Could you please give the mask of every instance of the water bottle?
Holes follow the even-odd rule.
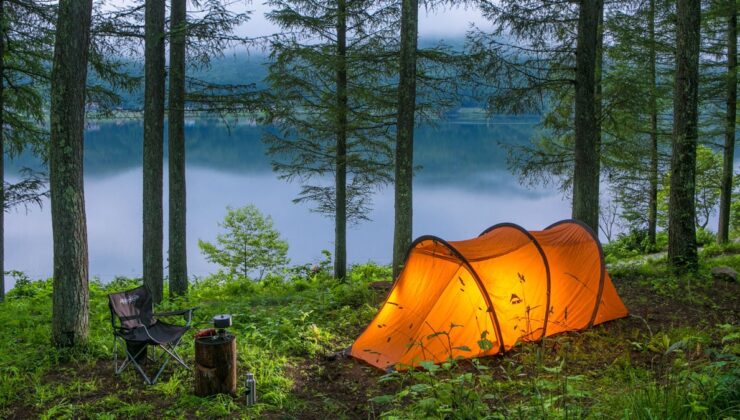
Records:
[[[247,405],[252,405],[256,403],[256,382],[252,373],[247,373],[246,378],[245,386],[246,402]]]

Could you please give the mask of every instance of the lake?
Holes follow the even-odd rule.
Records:
[[[418,127],[415,139],[415,162],[420,166],[414,181],[414,235],[431,234],[452,240],[474,237],[490,225],[506,221],[518,223],[529,229],[539,229],[570,215],[569,203],[555,190],[533,190],[522,187],[506,168],[506,152],[499,143],[520,143],[529,141],[538,117],[496,117],[488,121],[462,119]],[[198,240],[214,241],[227,206],[237,207],[252,204],[273,218],[275,226],[290,244],[289,255],[292,263],[310,263],[320,261],[322,249],[333,250],[333,221],[312,211],[308,205],[292,203],[301,187],[281,180],[272,171],[261,137],[264,128],[244,122],[226,125],[216,120],[188,121],[186,130],[187,176],[187,234],[189,274],[203,277],[218,268],[205,260],[197,246]],[[140,121],[124,120],[113,122],[92,122],[85,133],[85,190],[89,245],[90,275],[106,281],[116,276],[140,276],[142,262],[142,125]],[[52,243],[50,209],[48,202],[43,208],[15,209],[5,215],[6,270],[21,270],[33,278],[46,278],[52,274]],[[386,264],[391,260],[393,229],[393,188],[389,186],[375,194],[370,220],[348,229],[348,258],[351,263],[375,262]],[[18,170],[23,167],[39,168],[39,162],[31,156],[22,155],[6,163],[6,176],[11,183],[18,178]],[[165,256],[167,234],[165,221]]]

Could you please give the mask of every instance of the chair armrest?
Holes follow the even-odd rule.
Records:
[[[190,327],[192,320],[192,313],[199,308],[197,307],[190,308],[181,310],[164,312],[158,313],[154,313],[153,316],[158,317],[164,317],[180,315],[187,315],[187,320],[186,327]]]
[[[159,316],[164,317],[168,316],[183,315],[194,311],[199,308],[198,307],[195,307],[191,308],[180,310],[163,312],[155,313],[152,315],[159,317]]]
[[[113,333],[114,335],[119,337],[124,338],[125,336],[130,330],[126,329],[122,327],[114,327],[113,329]]]

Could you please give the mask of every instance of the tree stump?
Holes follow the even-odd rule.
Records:
[[[236,358],[237,354],[235,336],[231,334],[226,334],[222,336],[201,337],[195,339],[195,395],[203,397],[221,393],[236,396],[237,384],[237,367]]]

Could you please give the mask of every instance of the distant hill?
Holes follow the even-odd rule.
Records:
[[[255,53],[237,52],[226,53],[221,57],[214,58],[208,67],[188,69],[188,76],[212,83],[235,85],[242,84],[255,84],[258,89],[265,87],[263,80],[266,76],[269,57],[266,52],[260,51]],[[143,86],[132,92],[118,92],[122,99],[121,108],[132,110],[140,110],[143,103]],[[457,38],[443,39],[423,38],[419,40],[419,48],[430,48],[440,43],[460,52],[464,45],[464,38],[458,36]],[[143,75],[143,62],[132,62],[127,65],[127,70],[131,75]],[[465,102],[462,106],[470,107],[480,105],[472,102]],[[91,82],[95,77],[91,76]]]
[[[208,67],[196,68],[189,68],[187,76],[213,83],[237,85],[238,84],[256,84],[258,88],[264,87],[263,80],[267,73],[266,65],[268,58],[266,54],[253,55],[241,53],[227,55],[213,59]],[[142,108],[143,100],[143,84],[132,92],[118,91],[121,98],[121,108],[129,110],[138,110]],[[126,70],[129,74],[139,76],[143,74],[143,62],[131,62],[126,65]],[[91,76],[91,83],[96,83],[95,77]]]

